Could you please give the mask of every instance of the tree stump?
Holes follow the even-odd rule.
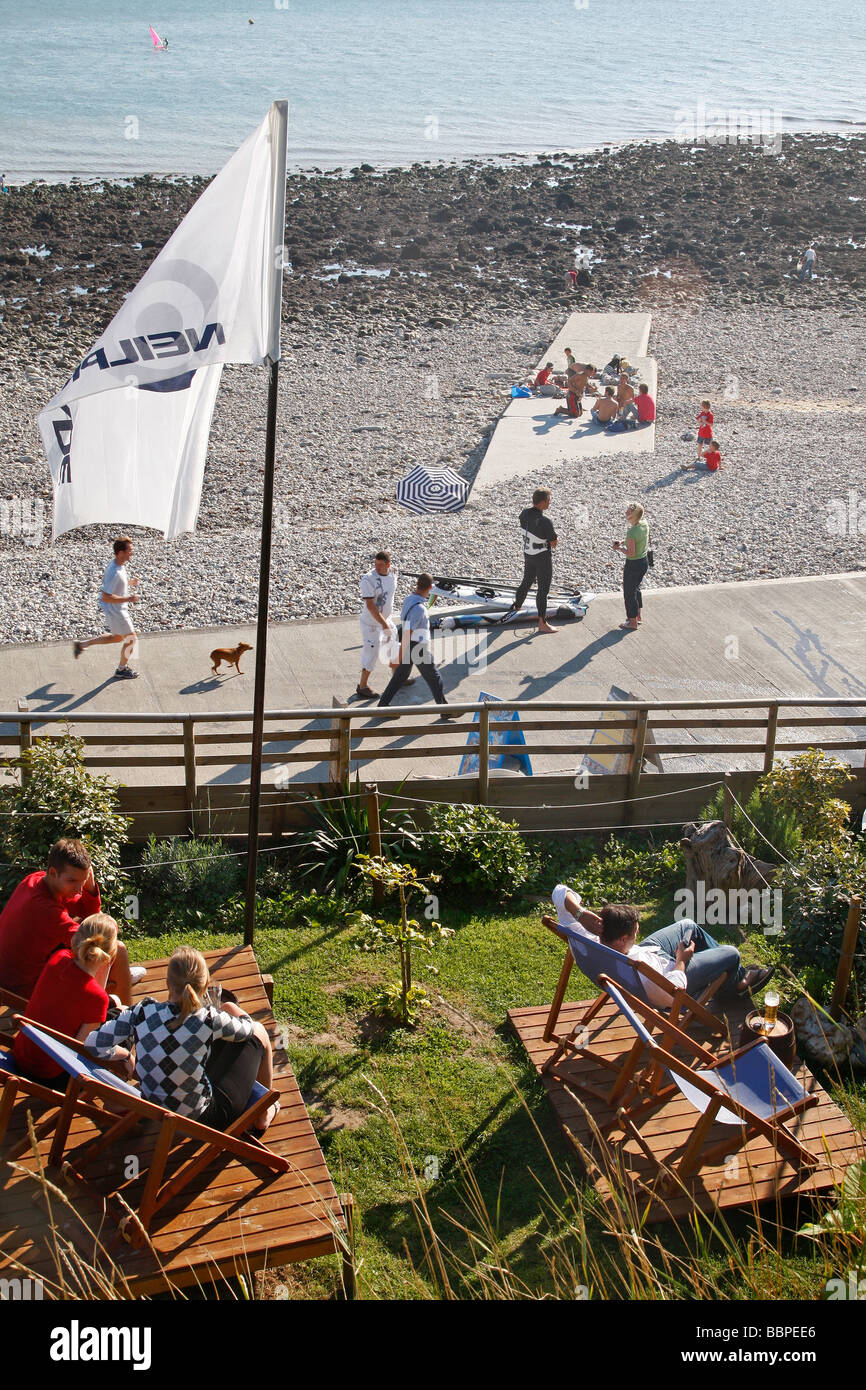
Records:
[[[713,889],[720,889],[727,893],[731,890],[764,890],[771,882],[777,866],[754,858],[735,845],[723,821],[718,820],[701,824],[689,823],[683,826],[680,843],[686,863],[686,889],[696,896],[698,882],[703,881],[707,894]]]

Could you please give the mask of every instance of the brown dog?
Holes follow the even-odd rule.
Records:
[[[212,669],[215,674],[219,674],[220,663],[224,661],[230,665],[234,665],[239,675],[243,673],[238,665],[243,653],[253,650],[252,645],[241,642],[234,649],[218,648],[211,652]]]

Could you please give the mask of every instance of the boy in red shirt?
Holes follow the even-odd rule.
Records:
[[[717,441],[711,439],[706,441],[707,451],[692,464],[680,465],[684,471],[694,470],[701,466],[705,467],[706,471],[718,471],[721,466],[721,457]]]
[[[20,882],[0,915],[0,986],[29,999],[45,962],[58,946],[68,946],[82,919],[100,911],[101,901],[89,855],[80,840],[63,839],[54,844],[49,853],[46,870],[30,874]],[[112,974],[113,989],[125,1003],[131,1002],[132,977],[126,948],[119,944]]]
[[[701,409],[697,417],[698,429],[698,457],[700,458],[704,450],[712,445],[713,435],[714,415],[710,408],[710,403],[707,399],[701,402]]]

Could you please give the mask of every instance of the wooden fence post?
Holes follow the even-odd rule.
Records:
[[[723,822],[726,829],[730,830],[732,822],[733,806],[733,801],[729,783],[730,773],[725,773],[723,777]]]
[[[629,767],[629,778],[627,800],[624,809],[623,822],[628,823],[633,817],[633,799],[637,796],[644,757],[644,750],[646,741],[649,712],[648,707],[644,706],[637,711],[634,738],[634,747]]]
[[[778,703],[770,703],[768,713],[768,724],[766,736],[763,771],[764,774],[771,773],[774,761],[779,709]]]
[[[844,932],[841,952],[829,1013],[837,1021],[843,1009],[848,991],[860,926],[862,897],[855,895],[850,898],[849,910]]]
[[[480,805],[487,805],[489,800],[489,707],[485,704],[479,714],[479,763],[478,786],[478,801]]]
[[[182,722],[183,734],[185,793],[189,834],[194,834],[196,829],[196,805],[197,795],[194,720],[186,717]]]
[[[382,845],[379,804],[378,784],[371,784],[368,791],[367,802],[370,855],[374,857],[382,857]],[[381,911],[384,904],[384,884],[374,880],[373,885],[373,901],[375,909]]]
[[[32,747],[32,724],[28,721],[19,721],[19,753],[23,754]],[[26,765],[22,763],[20,769],[21,783],[22,787],[26,785],[29,780],[29,772]]]
[[[338,786],[348,781],[349,773],[349,743],[347,721],[337,717],[333,717],[330,726],[332,734],[330,741],[329,760],[329,780],[332,785]],[[345,709],[344,703],[332,696],[332,709]]]

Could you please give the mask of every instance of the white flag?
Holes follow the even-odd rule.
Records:
[[[287,102],[275,102],[259,128],[242,145],[193,206],[103,333],[38,419],[52,477],[54,494],[53,537],[88,523],[138,524],[162,530],[167,538],[195,529],[211,420],[223,364],[275,362],[279,357],[285,199]]]

